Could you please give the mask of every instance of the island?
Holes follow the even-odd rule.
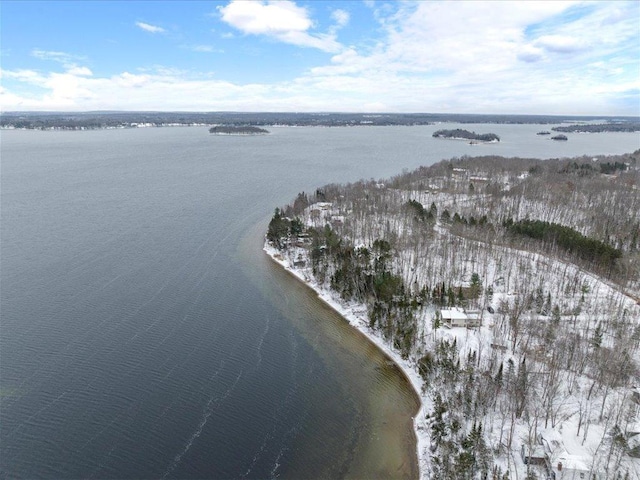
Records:
[[[211,134],[218,135],[264,135],[269,133],[269,131],[258,127],[252,126],[243,126],[223,125],[219,125],[210,128],[209,131]]]
[[[552,137],[551,138],[552,140],[561,141],[567,141],[568,139],[567,135],[559,134]]]
[[[640,434],[635,426],[640,394],[640,227],[640,150],[623,155],[544,160],[491,156],[454,158],[383,180],[364,180],[346,185],[329,184],[310,193],[300,192],[291,204],[276,208],[266,231],[264,251],[303,281],[381,348],[405,371],[423,402],[414,422],[422,478],[614,478],[635,478],[640,469]]]
[[[438,130],[431,135],[436,138],[441,138],[460,139],[485,142],[499,142],[500,140],[499,136],[493,133],[479,134],[467,130],[461,129],[454,129],[450,130],[442,129],[443,130]]]

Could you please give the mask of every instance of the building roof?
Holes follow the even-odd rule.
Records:
[[[460,309],[455,308],[453,309],[442,309],[441,311],[441,315],[443,319],[459,320],[465,320],[468,318],[466,314]]]
[[[562,463],[562,470],[572,470],[582,472],[589,472],[589,459],[585,458],[582,456],[569,454],[565,451],[562,452],[553,456],[552,461],[552,467],[554,471],[557,471],[557,467],[559,463]]]
[[[522,444],[522,448],[525,455],[531,458],[546,458],[546,453],[542,445],[535,444],[530,447],[526,444]]]

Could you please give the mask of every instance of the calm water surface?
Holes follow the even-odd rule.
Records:
[[[386,177],[451,156],[486,154],[515,155],[549,158],[579,154],[624,153],[640,147],[636,134],[570,135],[569,142],[557,143],[534,135],[540,125],[465,125],[469,129],[502,135],[501,144],[470,146],[464,142],[431,139],[431,133],[441,126],[353,128],[274,128],[268,137],[210,137],[205,127],[71,132],[1,131],[0,372],[0,478],[311,478],[416,476],[411,419],[418,405],[402,376],[381,355],[311,293],[262,254],[261,237],[273,207],[289,202],[301,190],[311,191],[324,183]]]

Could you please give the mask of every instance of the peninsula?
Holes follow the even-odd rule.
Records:
[[[414,420],[422,478],[527,478],[568,477],[636,478],[640,471],[640,436],[632,413],[637,410],[640,373],[640,149],[632,154],[555,160],[543,160],[489,156],[448,160],[382,181],[362,181],[347,185],[327,185],[310,194],[300,193],[292,203],[276,210],[267,230],[265,251],[344,312],[345,319],[389,353],[408,375],[422,399],[422,409]]]
[[[629,122],[614,122],[594,124],[576,124],[565,126],[559,126],[551,128],[553,131],[562,132],[590,133],[611,132],[636,132],[640,131],[640,122],[635,122],[631,121]]]

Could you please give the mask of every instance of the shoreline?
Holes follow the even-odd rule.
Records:
[[[424,385],[423,381],[410,361],[402,359],[399,354],[386,344],[382,338],[374,334],[368,327],[364,318],[354,309],[358,305],[347,306],[335,299],[330,291],[322,288],[306,277],[303,272],[289,264],[287,260],[275,257],[280,253],[265,241],[262,249],[268,257],[316,294],[318,298],[342,317],[349,325],[360,333],[372,344],[391,362],[397,367],[411,387],[419,403],[418,411],[412,416],[413,429],[412,433],[415,440],[415,452],[419,479],[428,477],[423,477],[428,459],[422,453],[427,451],[428,439],[426,435],[421,435],[420,431],[425,431],[425,421],[426,399],[421,393]]]

